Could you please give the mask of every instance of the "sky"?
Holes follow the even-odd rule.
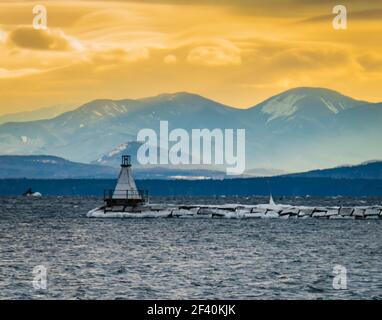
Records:
[[[358,99],[377,102],[382,100],[382,1],[352,0],[337,1],[327,0],[262,0],[211,0],[69,1],[0,1],[0,114],[28,111],[57,105],[73,107],[95,99],[104,98],[116,99],[137,98],[182,91],[196,93],[228,105],[240,108],[250,107],[271,96],[291,88],[302,86],[327,87]],[[347,30],[335,30],[332,25],[333,7],[338,4],[345,5],[348,11]],[[32,22],[35,16],[32,11],[37,3],[47,8],[47,29],[34,29]]]

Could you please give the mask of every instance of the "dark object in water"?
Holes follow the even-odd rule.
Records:
[[[32,191],[32,188],[29,188],[27,191],[22,194],[23,196],[30,197],[40,197],[42,196],[41,193]]]
[[[29,189],[21,195],[25,196],[32,196],[33,194],[32,188],[29,188]]]

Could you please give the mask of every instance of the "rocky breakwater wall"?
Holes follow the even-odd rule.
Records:
[[[366,220],[375,219],[382,219],[382,206],[348,207],[311,207],[269,204],[253,205],[228,204],[226,205],[183,205],[161,204],[147,204],[141,206],[126,208],[113,207],[107,210],[103,207],[97,208],[88,212],[86,216],[96,218],[218,218],[241,219],[267,219],[271,218],[288,219],[362,219]]]
[[[382,219],[382,206],[360,207],[305,207],[274,205],[259,205],[255,206],[231,205],[226,205],[222,206],[202,206],[198,207],[190,206],[181,206],[177,209],[171,209],[171,217],[197,216],[202,217],[202,216],[214,218],[268,218],[280,218],[284,219],[295,218],[300,218],[304,219],[308,218],[325,219]]]

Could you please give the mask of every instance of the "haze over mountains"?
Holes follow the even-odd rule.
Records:
[[[355,100],[328,89],[316,88],[297,88],[286,91],[246,110],[232,108],[194,94],[185,93],[165,94],[150,98],[135,100],[94,100],[72,111],[64,113],[51,119],[16,123],[7,123],[0,125],[0,146],[1,154],[14,155],[54,155],[73,161],[115,166],[118,150],[136,150],[138,145],[135,141],[139,130],[145,128],[150,128],[159,132],[159,121],[168,120],[170,129],[182,128],[190,132],[194,129],[212,129],[217,128],[246,129],[246,161],[248,170],[259,169],[271,172],[296,172],[333,167],[345,164],[356,164],[373,159],[382,159],[382,151],[380,140],[382,133],[382,104],[378,104]]]
[[[59,105],[59,106],[48,107],[39,109],[33,111],[21,112],[14,113],[2,115],[0,117],[0,124],[11,122],[19,122],[32,121],[52,118],[72,109],[72,108],[64,106]]]

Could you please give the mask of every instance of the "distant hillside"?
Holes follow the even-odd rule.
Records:
[[[346,179],[382,179],[382,161],[376,161],[372,162],[369,162],[358,165],[352,166],[346,166],[328,169],[309,171],[309,172],[287,175],[290,177],[323,178]]]
[[[0,178],[18,178],[41,179],[55,179],[78,178],[115,178],[118,172],[118,170],[114,168],[103,166],[78,163],[69,161],[58,157],[50,156],[0,156]]]
[[[78,178],[87,179],[104,178],[116,179],[119,171],[120,155],[116,158],[112,157],[113,161],[101,164],[87,164],[69,161],[59,157],[42,155],[36,156],[0,156],[0,179],[15,178],[38,179],[63,179]],[[285,175],[275,170],[262,170],[250,171],[241,177],[245,178],[260,176],[278,175],[282,177],[347,179],[369,179],[375,180],[382,179],[382,161],[375,161],[353,166],[347,166]],[[223,179],[232,178],[232,176],[226,176],[224,172],[216,170],[208,170],[201,168],[189,166],[188,167],[178,166],[146,166],[134,165],[133,173],[135,178],[139,179],[186,180],[194,180]]]
[[[0,179],[15,178],[40,179],[68,179],[73,178],[77,179],[81,178],[86,179],[105,178],[116,179],[118,176],[121,158],[116,159],[115,166],[109,166],[97,164],[85,164],[76,162],[72,162],[55,156],[19,156],[0,156]],[[176,179],[193,180],[216,179],[221,179],[225,178],[225,174],[219,171],[197,169],[189,169],[173,167],[169,168],[163,167],[134,167],[134,177],[140,179]]]

